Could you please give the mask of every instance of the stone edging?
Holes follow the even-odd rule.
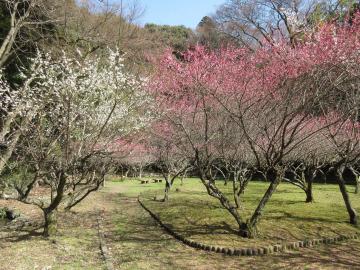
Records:
[[[100,249],[104,259],[106,265],[106,269],[109,270],[115,270],[110,253],[107,247],[104,235],[102,223],[102,211],[99,211],[98,218],[97,216],[98,233],[100,245]]]
[[[197,249],[219,253],[221,253],[232,256],[250,256],[265,255],[274,253],[281,252],[288,250],[296,250],[300,248],[309,247],[315,246],[321,244],[332,244],[346,240],[353,239],[358,239],[359,234],[349,235],[344,235],[333,237],[292,242],[285,244],[281,244],[271,245],[266,247],[254,248],[245,248],[239,249],[227,248],[202,244],[186,238],[174,231],[167,225],[163,223],[160,219],[158,215],[154,214],[150,209],[148,209],[140,199],[138,196],[138,201],[142,208],[147,211],[150,215],[162,228],[176,239],[180,241],[186,245]]]

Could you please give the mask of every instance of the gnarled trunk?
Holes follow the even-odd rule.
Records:
[[[357,225],[357,214],[355,210],[352,206],[350,200],[346,187],[345,182],[343,176],[344,167],[341,166],[336,169],[337,177],[338,184],[344,201],[347,211],[349,215],[349,220],[350,224]]]
[[[267,190],[263,196],[252,216],[250,220],[247,222],[247,226],[244,229],[244,233],[247,233],[249,238],[252,238],[256,236],[257,232],[257,225],[261,218],[263,213],[263,211],[266,205],[272,196],[280,182],[283,176],[283,172],[278,170],[274,168],[270,168],[267,172],[267,179],[271,182]]]
[[[239,171],[235,170],[233,173],[233,186],[234,200],[237,208],[241,207],[240,206],[240,196],[245,193],[245,190],[251,178],[251,176],[246,175],[247,173],[247,171]]]
[[[57,178],[59,182],[58,183],[56,190],[56,196],[53,198],[51,198],[51,202],[49,206],[46,208],[42,208],[44,215],[45,222],[43,235],[47,237],[53,235],[57,233],[57,209],[63,199],[67,176],[66,175],[62,170],[59,174]]]
[[[271,183],[264,195],[255,211],[252,216],[251,219],[245,222],[238,211],[238,208],[234,205],[232,205],[223,192],[217,188],[214,181],[208,180],[205,173],[200,170],[200,178],[202,182],[206,188],[209,195],[213,197],[218,199],[221,204],[233,217],[237,223],[239,227],[239,235],[243,237],[253,238],[257,235],[257,231],[256,226],[260,219],[262,215],[265,206],[269,200],[279,184],[283,176],[283,170],[277,170],[273,168],[268,170],[267,177]]]
[[[181,179],[180,177],[181,183],[181,187],[183,185],[183,181],[185,177],[186,178],[188,170],[188,169],[187,167],[181,175]]]
[[[358,194],[359,194],[360,188],[360,176],[358,171],[356,170],[351,166],[349,166],[350,171],[351,171],[355,178],[355,192],[353,193]]]
[[[164,203],[166,200],[167,202],[169,198],[169,194],[171,187],[171,183],[168,178],[167,180],[166,178],[165,183],[164,197],[163,199]]]
[[[242,228],[246,227],[246,224],[241,217],[238,211],[236,206],[232,205],[228,199],[221,190],[217,188],[214,181],[208,180],[208,177],[206,177],[204,172],[200,171],[200,177],[201,181],[205,187],[209,195],[217,199],[218,199],[221,204],[233,217],[237,223],[239,227],[239,234],[243,237],[249,237],[247,233],[242,230]]]
[[[45,222],[44,227],[43,235],[46,237],[56,235],[57,231],[57,210],[49,211],[46,209],[44,210],[43,210]]]
[[[356,183],[355,190],[355,194],[359,194],[360,186],[360,176],[356,176]]]
[[[305,191],[306,195],[306,203],[310,203],[314,201],[313,196],[312,185],[312,181],[311,181],[307,183],[307,186]]]
[[[314,201],[313,194],[313,189],[312,191],[313,183],[313,179],[315,178],[316,174],[316,170],[307,169],[307,170],[305,173],[305,180],[306,186],[305,190],[306,196],[306,203],[310,203]]]
[[[244,180],[246,181],[242,182],[241,187],[240,185],[239,195],[242,194],[246,193],[245,192],[245,190],[247,186],[249,181],[248,180]]]
[[[164,172],[162,173],[165,181],[165,185],[164,196],[163,201],[167,201],[169,198],[169,196],[170,190],[173,185],[176,178],[183,173],[187,173],[186,172],[188,168],[184,168],[172,174],[173,173],[168,172]]]
[[[233,183],[233,190],[234,200],[236,207],[236,208],[240,208],[240,195],[241,193],[239,191],[240,188],[238,182],[237,184],[239,177],[239,176],[238,172],[234,172]]]

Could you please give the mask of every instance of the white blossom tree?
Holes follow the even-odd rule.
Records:
[[[150,115],[142,109],[149,100],[142,90],[143,80],[127,72],[123,64],[123,59],[118,51],[109,51],[105,57],[88,58],[81,62],[69,58],[65,55],[55,62],[49,54],[39,55],[38,60],[40,64],[37,79],[34,83],[37,90],[33,95],[33,99],[39,101],[39,108],[28,129],[24,131],[22,143],[19,151],[26,153],[19,162],[28,166],[33,176],[13,186],[17,191],[17,198],[23,202],[34,204],[42,209],[45,220],[44,235],[48,236],[56,232],[56,215],[58,207],[64,202],[69,209],[83,199],[91,192],[97,190],[103,182],[110,163],[112,151],[109,146],[114,139],[140,128],[144,125]],[[33,197],[31,191],[35,185],[40,179],[45,186],[47,193],[42,199]]]
[[[36,114],[42,102],[42,98],[39,91],[39,86],[33,83],[41,76],[41,71],[43,68],[44,63],[40,60],[40,53],[35,58],[31,59],[32,63],[27,70],[23,69],[21,73],[23,80],[22,86],[17,86],[15,89],[11,88],[5,79],[2,71],[0,68],[0,146],[1,144],[0,153],[0,175],[8,162],[19,140],[22,130],[26,129],[28,125]]]

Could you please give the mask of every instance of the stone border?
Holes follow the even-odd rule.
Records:
[[[142,208],[147,211],[154,220],[167,232],[176,239],[180,241],[186,245],[197,249],[212,252],[221,253],[226,255],[235,256],[252,256],[265,255],[274,253],[283,252],[287,250],[297,250],[301,248],[311,247],[322,244],[332,244],[340,242],[346,240],[355,239],[359,239],[359,233],[352,235],[340,235],[340,236],[309,240],[290,242],[286,244],[277,244],[264,247],[256,248],[244,248],[238,249],[207,245],[188,239],[174,231],[167,225],[163,223],[160,219],[158,215],[154,214],[150,209],[148,209],[140,199],[138,196],[138,201]]]
[[[97,219],[98,230],[98,234],[100,245],[100,247],[101,253],[104,259],[106,267],[107,270],[114,270],[113,260],[112,259],[109,251],[107,247],[104,235],[102,223],[103,215],[103,211],[100,210]]]

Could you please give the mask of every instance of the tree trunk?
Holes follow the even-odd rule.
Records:
[[[245,190],[249,182],[249,180],[247,179],[242,179],[241,183],[240,181],[240,186],[239,195],[242,194],[246,193],[245,192]]]
[[[351,166],[349,166],[350,171],[352,172],[355,178],[355,192],[353,193],[357,194],[359,193],[360,183],[360,176],[358,172]]]
[[[164,196],[163,201],[165,201],[163,202],[168,201],[169,197],[169,193],[171,188],[171,183],[169,178],[168,176],[166,180],[165,178],[165,185]]]
[[[233,180],[233,190],[234,200],[236,207],[237,208],[239,209],[240,208],[240,204],[241,186],[241,182],[239,180],[239,174],[236,170],[233,174],[234,175]]]
[[[309,169],[309,171],[306,171],[305,174],[305,179],[306,187],[305,191],[306,195],[306,203],[310,203],[314,201],[313,197],[313,193],[312,189],[313,185],[313,179],[314,179],[316,174],[316,170],[313,171]]]
[[[57,232],[57,210],[52,210],[54,211],[48,212],[46,208],[44,211],[43,209],[45,222],[43,234],[46,237],[52,236],[56,234]]]
[[[258,205],[251,218],[246,227],[244,227],[244,233],[247,233],[249,238],[252,238],[256,236],[257,232],[257,231],[256,227],[262,216],[264,208],[270,199],[272,195],[275,191],[281,180],[283,176],[283,173],[278,171],[274,168],[272,168],[268,170],[267,174],[267,178],[271,183],[268,188]]]
[[[164,195],[163,201],[166,202],[164,201],[168,201],[169,197],[170,186],[167,182],[166,185]]]
[[[306,194],[306,203],[310,203],[314,201],[313,197],[312,186],[312,181],[310,181],[307,185],[305,192]]]
[[[356,176],[356,183],[355,190],[355,194],[359,194],[360,186],[360,176]]]
[[[181,187],[183,185],[183,181],[187,174],[187,170],[189,169],[185,169],[185,170],[181,176],[181,180],[180,178],[181,182]]]
[[[234,199],[236,207],[237,208],[239,209],[240,207],[240,200],[239,196],[236,195],[238,194],[234,194]]]
[[[344,202],[349,215],[349,218],[350,224],[357,225],[357,214],[354,208],[352,208],[349,196],[347,191],[346,188],[345,182],[343,176],[343,172],[344,168],[342,167],[340,167],[336,169],[337,175],[337,179],[338,183]]]
[[[218,199],[221,204],[233,217],[237,223],[239,227],[239,234],[243,237],[249,237],[247,230],[243,230],[247,225],[243,220],[239,214],[237,210],[236,206],[232,205],[228,199],[221,190],[217,188],[214,182],[215,181],[210,180],[205,176],[206,174],[201,170],[199,170],[200,174],[200,179],[206,189],[208,194],[213,197],[217,199]]]
[[[60,171],[58,176],[57,178],[59,182],[58,182],[56,190],[56,196],[53,198],[51,198],[51,202],[49,206],[48,207],[43,209],[44,217],[45,220],[44,229],[43,235],[47,237],[56,234],[57,230],[57,209],[63,199],[65,186],[66,184],[67,177],[64,171]]]

